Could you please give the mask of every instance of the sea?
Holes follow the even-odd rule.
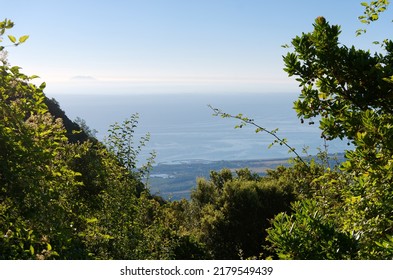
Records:
[[[217,108],[226,113],[234,115],[241,113],[246,117],[253,119],[258,125],[269,130],[278,129],[277,133],[278,137],[287,139],[289,145],[295,148],[300,155],[314,155],[320,150],[325,148],[316,119],[312,125],[307,120],[303,123],[299,120],[293,107],[293,103],[297,98],[297,93],[237,93],[225,94],[221,93],[209,94],[205,93],[169,94],[158,93],[154,94],[86,94],[46,94],[51,98],[55,98],[70,119],[74,120],[79,117],[84,120],[89,127],[97,131],[96,136],[99,140],[104,140],[111,124],[122,122],[133,114],[139,114],[139,122],[135,132],[135,142],[146,133],[150,133],[150,140],[140,153],[139,164],[143,164],[152,150],[156,153],[155,164],[164,163],[171,164],[198,161],[205,161],[271,159],[287,158],[293,156],[285,146],[275,145],[269,148],[274,139],[271,135],[263,132],[255,133],[255,127],[247,126],[240,128],[235,128],[240,122],[239,120],[214,116],[212,109],[208,105]],[[332,154],[344,152],[348,147],[348,141],[342,140],[327,142],[327,151]]]

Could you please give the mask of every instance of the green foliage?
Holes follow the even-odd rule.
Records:
[[[234,176],[229,170],[225,169],[220,172],[211,171],[210,181],[203,179],[198,179],[196,189],[192,192],[190,205],[188,209],[191,218],[185,223],[185,227],[205,246],[211,258],[220,259],[256,258],[265,253],[263,248],[265,244],[266,230],[269,226],[269,219],[273,218],[279,212],[289,210],[290,203],[295,198],[290,187],[283,185],[279,185],[276,181],[260,177],[247,170],[238,170]]]
[[[108,136],[104,144],[99,142],[83,120],[78,120],[79,125],[70,121],[55,100],[48,100],[44,95],[45,83],[36,86],[31,82],[36,77],[23,74],[20,67],[9,65],[3,52],[0,80],[0,259],[233,259],[254,258],[309,259],[391,259],[393,255],[393,128],[392,123],[393,41],[385,40],[383,53],[374,53],[345,46],[339,43],[340,27],[328,23],[324,17],[315,19],[313,31],[292,39],[293,50],[284,56],[285,70],[290,76],[296,76],[302,91],[294,106],[301,121],[318,119],[322,137],[326,141],[338,138],[350,141],[355,148],[345,154],[346,159],[339,167],[331,165],[324,151],[321,159],[307,159],[300,156],[276,130],[268,130],[241,114],[234,116],[213,108],[214,114],[226,118],[234,118],[240,121],[239,128],[249,124],[273,137],[273,143],[287,147],[296,156],[289,167],[281,166],[261,177],[245,169],[234,172],[230,170],[212,171],[209,179],[199,178],[190,200],[167,202],[150,194],[146,181],[154,158],[154,152],[142,167],[138,166],[140,154],[149,139],[148,134],[135,141],[135,134],[139,117],[136,113],[121,123],[116,123],[110,127]],[[361,4],[367,9],[361,20],[367,24],[378,19],[378,15],[386,9],[389,1],[375,1]],[[0,23],[0,42],[13,23],[7,19]],[[26,41],[28,36],[6,36],[14,47]]]
[[[48,258],[57,256],[62,250],[67,250],[71,256],[78,250],[73,246],[78,244],[78,237],[72,245],[69,240],[75,235],[69,225],[73,223],[78,223],[78,217],[71,211],[79,205],[70,203],[80,183],[75,178],[79,174],[69,168],[70,161],[78,155],[78,150],[73,149],[67,142],[61,120],[56,120],[51,117],[44,102],[44,83],[37,87],[29,82],[31,78],[21,73],[18,67],[10,67],[5,64],[0,67],[2,74],[0,80],[0,149],[0,207],[2,211],[1,236],[1,258]]]
[[[350,259],[357,255],[357,241],[355,237],[344,232],[340,232],[340,227],[331,219],[321,211],[322,208],[313,200],[304,199],[293,204],[294,214],[290,215],[283,213],[278,214],[274,220],[272,228],[268,229],[268,239],[276,248],[275,252],[280,259],[306,259],[310,260],[323,259]]]
[[[44,102],[47,107],[49,112],[55,119],[59,118],[62,120],[64,127],[66,131],[66,136],[70,143],[82,143],[88,140],[93,142],[97,142],[93,135],[88,134],[89,131],[84,131],[84,127],[81,126],[83,123],[74,122],[69,119],[65,113],[60,107],[60,105],[54,98],[48,99],[50,98],[45,97]]]
[[[79,138],[73,136],[73,131],[80,130],[80,126],[71,122],[60,108],[56,101],[47,99],[44,93],[45,83],[37,86],[30,81],[38,76],[28,76],[20,72],[20,67],[10,66],[4,57],[1,67],[0,86],[0,259],[168,259],[187,256],[186,248],[199,248],[190,236],[180,236],[166,217],[168,210],[162,200],[152,197],[141,180],[148,173],[150,161],[145,169],[136,169],[136,158],[148,139],[144,137],[135,149],[132,139],[137,117],[133,116],[121,125],[112,125],[106,147],[91,136],[85,134]],[[0,23],[1,36],[14,25],[11,21],[6,20]],[[9,40],[16,45],[25,41],[28,36],[23,36],[18,40],[10,35]]]
[[[14,24],[11,20],[7,19],[2,20],[4,21],[0,21],[0,43],[4,42],[3,41],[3,35],[4,35],[6,31],[13,28]],[[20,44],[25,42],[29,37],[28,35],[24,35],[20,37],[18,40],[15,36],[11,35],[7,35],[7,36],[9,40],[12,44],[13,46],[17,46]],[[0,46],[0,51],[3,51],[5,47],[6,46]]]
[[[295,102],[295,109],[299,117],[309,119],[317,116],[321,117],[320,125],[322,136],[329,140],[336,138],[346,138],[353,140],[358,136],[358,132],[365,132],[368,116],[372,112],[379,117],[385,113],[384,121],[389,122],[385,115],[392,112],[392,104],[389,97],[391,93],[391,83],[385,80],[393,75],[392,65],[392,55],[393,45],[390,41],[386,46],[386,55],[378,54],[371,55],[368,51],[358,50],[353,47],[349,48],[340,44],[338,38],[340,31],[338,26],[331,26],[327,23],[321,24],[316,20],[314,31],[297,37],[292,42],[295,52],[288,53],[284,58],[286,72],[291,76],[298,76],[297,80],[302,90],[299,100]]]
[[[139,142],[135,148],[134,140],[135,130],[137,126],[138,122],[139,116],[138,114],[132,114],[129,119],[124,120],[122,124],[115,123],[111,126],[109,130],[109,134],[105,141],[106,146],[111,153],[115,154],[121,165],[126,167],[133,175],[138,177],[141,179],[148,176],[153,163],[154,163],[155,154],[156,153],[152,152],[144,165],[140,168],[137,166],[138,162],[138,156],[143,148],[150,139],[150,135],[147,134],[139,139]]]
[[[359,19],[361,23],[369,25],[370,23],[378,20],[380,14],[386,11],[390,3],[390,1],[386,0],[379,0],[375,1],[371,1],[370,3],[366,2],[362,2],[361,5],[366,8],[365,9],[363,16],[359,16]],[[366,29],[360,29],[356,31],[357,36],[366,33]]]
[[[391,215],[393,209],[392,166],[393,158],[392,139],[393,135],[392,124],[392,59],[393,41],[385,40],[384,53],[371,54],[367,51],[350,48],[339,43],[340,27],[330,24],[320,16],[315,22],[313,31],[294,38],[292,44],[294,51],[289,53],[284,57],[285,69],[290,76],[296,76],[302,91],[294,106],[300,118],[311,119],[319,116],[322,137],[328,140],[337,138],[350,140],[355,148],[346,153],[346,161],[341,165],[340,170],[326,170],[311,181],[311,192],[304,193],[307,200],[293,204],[294,215],[279,214],[274,220],[268,238],[273,244],[273,250],[280,258],[301,259],[392,259],[391,242],[393,223]],[[366,13],[379,13],[384,10],[373,10],[378,5],[387,5],[387,1],[374,1],[370,6],[362,4],[369,8]],[[368,20],[377,20],[375,16]]]

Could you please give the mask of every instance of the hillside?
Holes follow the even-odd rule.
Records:
[[[78,124],[71,120],[69,118],[66,114],[61,108],[59,103],[53,98],[51,98],[51,99],[47,97],[46,96],[44,101],[46,106],[47,106],[50,113],[54,118],[61,118],[63,122],[65,128],[67,132],[66,135],[70,142],[73,143],[79,142],[83,142],[89,139],[89,137],[81,128]],[[94,140],[92,139],[90,138],[90,140]],[[74,133],[77,132],[79,133]]]

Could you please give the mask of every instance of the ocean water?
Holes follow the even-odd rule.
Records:
[[[321,138],[317,122],[313,125],[301,124],[292,108],[293,102],[297,98],[297,94],[279,94],[131,94],[127,95],[105,94],[96,95],[92,94],[71,95],[61,94],[54,95],[48,94],[49,97],[53,97],[59,102],[61,107],[72,120],[78,117],[84,119],[89,127],[98,131],[97,136],[100,140],[105,138],[109,126],[115,122],[121,122],[135,112],[140,115],[138,127],[135,132],[135,138],[141,137],[149,131],[151,138],[141,155],[141,163],[150,151],[154,150],[157,154],[156,163],[197,160],[215,161],[220,160],[236,160],[286,158],[292,156],[284,146],[276,145],[269,149],[268,145],[274,141],[271,135],[261,132],[257,134],[254,127],[248,126],[241,129],[233,128],[240,121],[232,119],[225,119],[213,116],[213,112],[208,106],[209,104],[227,113],[234,114],[242,113],[263,127],[270,130],[278,128],[277,136],[288,139],[288,143],[301,153],[304,147],[309,147],[308,154],[315,154],[324,144]],[[333,153],[339,153],[348,148],[346,141],[329,142],[328,152]]]

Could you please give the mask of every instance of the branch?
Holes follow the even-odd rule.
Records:
[[[243,116],[242,114],[234,115],[233,115],[223,112],[219,109],[215,108],[210,105],[207,106],[214,111],[213,115],[216,116],[220,116],[223,118],[229,118],[238,119],[242,121],[239,125],[235,126],[235,128],[241,128],[246,125],[248,124],[253,126],[256,127],[256,133],[262,132],[266,132],[267,133],[275,138],[274,142],[268,147],[270,147],[276,143],[278,143],[285,146],[289,149],[290,152],[294,153],[297,159],[304,164],[307,168],[308,169],[310,168],[308,164],[303,160],[301,156],[297,153],[295,148],[290,146],[287,142],[287,139],[278,137],[276,133],[279,129],[272,130],[270,131],[254,122],[254,120]]]

